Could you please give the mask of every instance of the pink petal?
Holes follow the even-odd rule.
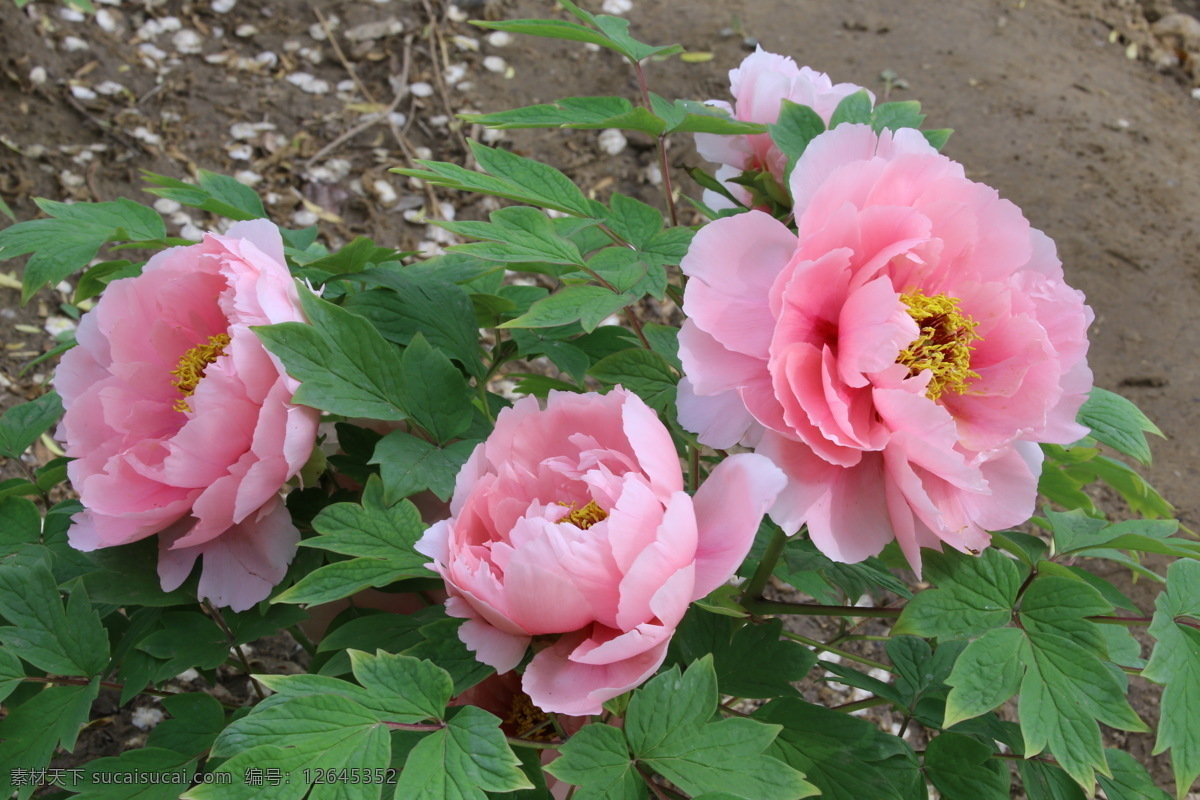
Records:
[[[664,639],[656,646],[632,658],[604,665],[581,664],[569,659],[571,652],[589,636],[586,630],[560,638],[554,645],[536,654],[524,673],[522,687],[536,706],[548,712],[580,716],[602,713],[602,702],[619,695],[643,682],[654,673],[665,659],[668,641]]]

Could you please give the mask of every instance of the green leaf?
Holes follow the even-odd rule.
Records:
[[[350,650],[350,656],[354,677],[372,696],[372,703],[367,707],[380,713],[382,718],[392,722],[409,723],[442,718],[454,688],[451,676],[443,669],[430,662],[405,655],[393,655],[381,651],[373,656],[357,650]]]
[[[386,500],[392,502],[428,489],[444,501],[448,500],[453,492],[456,476],[475,448],[476,443],[469,441],[456,442],[442,448],[401,430],[395,430],[379,441],[370,462],[380,465]]]
[[[499,728],[500,719],[477,707],[467,706],[450,720],[445,729],[437,731],[422,739],[409,754],[396,789],[396,796],[411,800],[486,800],[485,792],[509,792],[533,787],[519,767],[519,760],[512,751]]]
[[[387,342],[365,319],[318,298],[306,291],[300,291],[301,302],[311,324],[291,322],[253,328],[266,347],[282,360],[289,374],[302,382],[293,398],[294,402],[345,416],[395,421],[406,418],[399,401],[402,393],[400,357],[395,347]]]
[[[215,622],[206,616],[196,612],[174,612],[161,615],[158,629],[138,643],[137,649],[165,662],[158,674],[167,677],[177,675],[189,668],[213,669],[225,662],[229,654],[230,640]]]
[[[63,410],[60,397],[55,392],[50,391],[32,401],[11,407],[0,416],[0,455],[15,460],[61,417]]]
[[[1170,796],[1156,786],[1146,768],[1127,752],[1114,749],[1105,749],[1105,756],[1113,777],[1100,776],[1098,780],[1108,800],[1170,800]]]
[[[938,129],[936,130],[923,130],[922,134],[931,146],[936,150],[941,151],[954,131],[951,129]]]
[[[950,733],[944,733],[931,740],[926,749],[924,760],[925,770],[931,781],[945,800],[1006,800],[1011,796],[1008,770],[998,760],[994,759],[992,747],[967,736]]]
[[[146,747],[127,751],[116,757],[100,758],[87,764],[81,781],[70,785],[71,790],[80,792],[75,797],[81,800],[175,800],[183,788],[191,784],[197,777],[196,758],[166,749]]]
[[[560,750],[561,757],[550,764],[545,770],[559,779],[581,787],[575,794],[576,800],[645,800],[647,793],[645,784],[635,769],[622,731],[609,725],[593,724],[582,727]]]
[[[152,187],[145,190],[149,193],[235,220],[246,220],[267,217],[266,213],[256,192],[233,178],[201,169],[198,175],[198,186],[143,170],[143,177]]]
[[[646,248],[664,227],[663,214],[657,209],[633,198],[615,192],[610,199],[610,211],[606,218],[608,227],[633,246],[640,249]]]
[[[907,800],[924,795],[924,781],[911,748],[901,738],[883,733],[870,722],[791,698],[784,698],[772,701],[754,713],[754,718],[783,726],[771,751],[773,755],[805,773],[809,781],[819,789],[824,800]]]
[[[0,628],[0,641],[20,654],[23,659],[44,671],[63,675],[92,676],[99,674],[107,664],[109,651],[107,635],[82,586],[76,586],[64,609],[54,578],[43,561],[35,565],[4,564],[0,569],[0,612],[11,626]]]
[[[313,777],[304,770],[344,769],[351,773],[387,767],[390,762],[391,747],[387,730],[374,713],[348,698],[333,694],[284,697],[280,701],[261,703],[246,716],[233,722],[218,737],[211,754],[218,757],[233,756],[216,771],[231,773],[234,785],[206,784],[195,787],[182,796],[191,800],[270,797],[303,797]],[[246,780],[248,765],[262,770],[279,769],[289,777],[284,792],[275,793]],[[314,784],[309,798],[316,800],[347,796],[339,782]],[[370,787],[372,797],[378,797],[381,785]]]
[[[404,351],[401,361],[401,377],[398,397],[406,415],[443,445],[466,431],[471,425],[474,415],[471,403],[472,391],[460,372],[443,352],[434,349],[419,332]]]
[[[666,130],[665,123],[645,108],[635,107],[623,97],[570,97],[547,104],[541,104],[490,114],[459,114],[464,120],[500,129],[538,128],[601,129],[615,128],[643,132],[651,136],[658,136]]]
[[[750,800],[789,800],[818,793],[816,788],[804,781],[801,773],[765,753],[781,727],[746,718],[730,718],[711,723],[706,722],[717,710],[717,683],[711,655],[692,664],[682,676],[676,667],[654,678],[634,694],[625,716],[625,732],[631,748],[636,757],[692,795],[708,792],[724,792]]]
[[[761,624],[742,624],[729,617],[692,609],[685,617],[670,642],[669,660],[679,665],[688,664],[711,652],[720,690],[724,694],[748,698],[763,698],[799,695],[791,683],[802,679],[817,662],[816,654],[808,648],[781,638],[782,621],[773,619]]]
[[[6,550],[15,550],[19,545],[37,543],[41,537],[42,521],[41,513],[32,501],[19,497],[5,497],[0,500],[0,546]]]
[[[10,797],[15,789],[19,800],[25,800],[32,795],[37,786],[31,783],[18,787],[14,782],[15,771],[10,768],[16,766],[40,769],[48,765],[57,747],[61,747],[69,752],[73,751],[78,733],[89,718],[92,703],[99,694],[99,680],[94,680],[83,686],[51,686],[41,691],[25,702],[10,709],[7,715],[0,723],[0,763],[6,766],[0,772],[0,797]]]
[[[1021,583],[1028,570],[995,549],[987,549],[978,557],[965,556],[954,550],[948,554],[925,550],[926,577],[939,588],[919,592],[906,606],[892,631],[893,635],[909,634],[942,640],[970,638],[1006,624],[1010,619]]]
[[[1094,386],[1078,415],[1079,422],[1089,427],[1094,438],[1148,466],[1151,462],[1150,448],[1145,433],[1151,433],[1163,437],[1162,432],[1133,402],[1117,394]]]
[[[406,271],[371,269],[354,277],[360,280],[385,287],[391,291],[371,291],[352,294],[347,299],[346,308],[372,321],[381,334],[390,341],[407,346],[419,331],[430,344],[461,364],[472,376],[482,377],[483,367],[479,357],[479,346],[474,307],[466,291],[455,284],[432,278],[413,278]]]
[[[489,174],[507,183],[523,196],[513,199],[522,199],[533,204],[564,211],[582,217],[592,217],[598,205],[587,199],[577,185],[563,173],[543,163],[496,148],[491,148],[472,140],[467,140],[473,155],[481,167]]]
[[[817,136],[827,129],[823,120],[812,108],[784,99],[777,122],[769,125],[769,132],[772,140],[788,160],[785,178],[789,175],[809,143]]]
[[[576,285],[565,287],[545,298],[534,303],[526,314],[502,324],[499,328],[540,328],[560,326],[579,321],[586,331],[592,331],[608,316],[622,309],[635,299],[627,295],[617,294],[606,288],[593,285]]]
[[[158,543],[151,538],[130,544],[96,550],[85,555],[94,568],[81,576],[92,602],[119,605],[167,606],[195,602],[195,585],[191,581],[170,592],[163,592],[157,571]]]
[[[828,129],[832,129],[843,123],[862,124],[872,124],[872,101],[869,93],[864,88],[856,92],[843,98],[840,102],[830,118]]]
[[[174,695],[162,698],[162,705],[171,716],[157,725],[150,733],[146,742],[146,748],[163,748],[187,756],[198,756],[210,748],[225,724],[225,712],[219,701],[209,694],[198,692]]]
[[[1157,640],[1148,663],[1142,673],[1143,677],[1165,687],[1160,705],[1161,713],[1154,755],[1170,750],[1178,797],[1185,795],[1200,772],[1200,731],[1194,721],[1200,717],[1200,632],[1193,625],[1181,624],[1179,617],[1200,618],[1200,563],[1180,560],[1171,564],[1167,571],[1167,591],[1156,598],[1156,610],[1148,632]]]
[[[78,304],[84,300],[97,296],[113,281],[127,277],[133,277],[140,274],[144,264],[140,263],[135,263],[122,259],[102,262],[89,267],[79,278],[73,299],[73,303]]]
[[[1019,629],[1006,627],[991,630],[969,644],[959,657],[945,683],[952,687],[946,702],[944,727],[949,728],[964,720],[976,717],[999,706],[1013,696],[1019,689],[1025,662],[1031,657],[1026,638]]]
[[[464,621],[457,619],[444,619],[423,626],[420,630],[423,641],[405,650],[404,654],[417,658],[427,659],[437,664],[451,675],[454,683],[454,695],[460,694],[492,674],[493,669],[479,661],[458,636],[458,629]]]
[[[13,690],[20,686],[25,676],[24,668],[16,655],[7,650],[0,650],[0,702],[9,696]]]
[[[639,348],[631,348],[604,358],[592,365],[587,373],[607,386],[619,384],[641,397],[651,408],[668,414],[675,401],[678,377],[664,358],[655,352]]]
[[[0,213],[6,216],[11,220],[15,221],[16,218],[9,205],[0,196]],[[21,3],[18,3],[18,7],[21,7]]]
[[[916,101],[895,101],[877,105],[871,115],[871,125],[877,134],[885,129],[896,130],[903,128],[912,128],[919,129],[925,118],[921,111],[921,104]]]
[[[547,262],[553,264],[583,265],[583,258],[576,244],[558,233],[551,219],[540,210],[522,206],[510,206],[491,213],[490,223],[474,222],[438,222],[439,226],[461,235],[486,240],[480,243],[453,246],[453,251],[466,253],[481,258],[504,262]]]
[[[69,204],[46,200],[36,200],[40,208],[53,218],[19,222],[0,231],[0,258],[9,258],[28,253],[33,253],[26,266],[23,280],[22,303],[26,302],[45,284],[54,285],[93,260],[104,243],[115,240],[157,240],[165,237],[165,225],[156,211],[129,200],[121,199],[113,202]]]

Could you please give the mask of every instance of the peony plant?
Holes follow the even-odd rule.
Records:
[[[596,44],[629,61],[642,96],[578,98],[465,118],[490,128],[623,128],[665,141],[690,134],[716,174],[693,168],[695,225],[684,225],[668,169],[662,208],[620,193],[594,199],[552,165],[472,141],[474,168],[431,160],[395,170],[439,188],[501,198],[488,219],[437,223],[465,242],[427,259],[360,239],[331,252],[317,231],[276,228],[251,188],[202,170],[191,183],[151,174],[149,192],[223,216],[198,243],[171,239],[155,211],[129,199],[93,204],[38,201],[46,216],[0,229],[0,259],[26,255],[24,299],[82,270],[74,303],[88,306],[45,394],[0,416],[0,454],[28,473],[0,485],[0,796],[27,799],[46,786],[85,797],[675,799],[970,798],[1163,798],[1163,788],[1103,727],[1154,736],[1154,753],[1169,752],[1179,798],[1200,776],[1198,546],[1170,517],[1172,509],[1124,458],[1146,464],[1153,425],[1127,400],[1093,385],[1087,361],[1091,312],[1036,223],[939,151],[949,132],[927,129],[916,102],[877,102],[870,92],[759,49],[732,71],[729,99],[674,101],[648,91],[646,66],[682,50],[637,42],[624,21],[560,1],[569,19],[477,22],[484,28]],[[101,686],[119,691],[122,705],[154,697],[167,716],[136,749],[67,768]],[[306,650],[300,670],[264,675],[246,645],[274,633]],[[1164,584],[1153,609],[1140,609],[1120,591],[1122,570]],[[1142,720],[1127,699],[1133,681],[1163,686],[1160,719]],[[1131,513],[1113,522],[1084,489],[1099,480],[1121,495]],[[170,690],[180,674],[237,683],[246,694]],[[65,455],[33,468],[21,459],[34,441],[55,435]],[[646,297],[671,315],[651,319]]]

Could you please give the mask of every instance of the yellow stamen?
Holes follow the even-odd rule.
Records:
[[[972,343],[981,338],[975,331],[978,323],[958,310],[959,299],[942,294],[931,296],[916,291],[901,295],[901,300],[908,308],[908,314],[918,323],[919,335],[897,358],[897,362],[908,367],[914,377],[924,370],[929,370],[933,373],[925,394],[932,400],[938,400],[945,392],[964,393],[971,379],[978,378],[980,374],[970,369],[970,355],[974,348]]]
[[[183,396],[175,402],[173,409],[182,412],[191,411],[190,407],[184,398],[191,396],[204,376],[207,366],[224,354],[224,348],[230,343],[230,338],[226,333],[209,336],[208,343],[191,348],[182,355],[176,369],[169,374],[177,377],[171,381],[171,385],[179,389]]]
[[[547,714],[533,704],[529,695],[523,692],[518,692],[512,699],[509,715],[504,721],[503,725],[514,732],[515,736],[529,740],[540,741],[552,741],[555,737],[555,731],[553,727],[547,724],[550,718]]]
[[[595,501],[591,500],[581,508],[574,508],[574,504],[559,503],[563,505],[569,505],[572,510],[565,516],[558,521],[561,523],[570,523],[583,530],[588,529],[593,525],[607,518],[608,513],[599,506]]]

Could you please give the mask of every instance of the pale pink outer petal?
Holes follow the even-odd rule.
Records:
[[[679,459],[669,433],[656,414],[640,397],[617,386],[608,395],[623,394],[622,415],[622,429],[629,442],[639,468],[650,479],[652,488],[664,499],[683,489],[683,477]]]
[[[608,664],[582,664],[571,660],[570,655],[590,634],[587,630],[565,635],[552,645],[536,654],[524,673],[522,687],[536,706],[548,712],[581,716],[602,713],[602,703],[638,685],[653,675],[665,658],[669,637],[636,656]]]
[[[729,350],[762,359],[767,358],[773,326],[771,311],[766,299],[772,286],[795,252],[797,239],[783,224],[763,212],[753,211],[713,221],[697,232],[680,267],[690,278],[685,293],[685,306],[695,323]],[[689,374],[704,369],[702,365],[684,362],[684,370]]]
[[[677,417],[681,425],[687,430],[695,432],[700,442],[714,448],[725,449],[743,441],[750,431],[760,428],[736,390],[730,390],[707,396],[697,396],[687,375],[677,385]]]
[[[475,655],[477,660],[494,668],[501,674],[513,669],[520,663],[531,641],[531,637],[512,634],[499,630],[481,619],[469,618],[459,628],[458,635],[460,639]]]
[[[193,548],[179,548],[177,542],[171,550],[166,536],[160,539],[160,577],[165,589],[173,583],[175,588],[183,563],[202,555],[202,568],[197,594],[219,607],[229,607],[235,611],[244,611],[266,598],[283,577],[297,550],[300,534],[291,521],[290,513],[276,496],[263,506],[259,511],[223,533],[219,538]]]
[[[692,600],[703,597],[728,580],[748,553],[764,514],[774,503],[787,482],[787,476],[764,456],[752,454],[736,454],[725,459],[712,471],[697,492],[694,501],[696,518],[698,522],[698,539],[695,558],[696,580]]]

